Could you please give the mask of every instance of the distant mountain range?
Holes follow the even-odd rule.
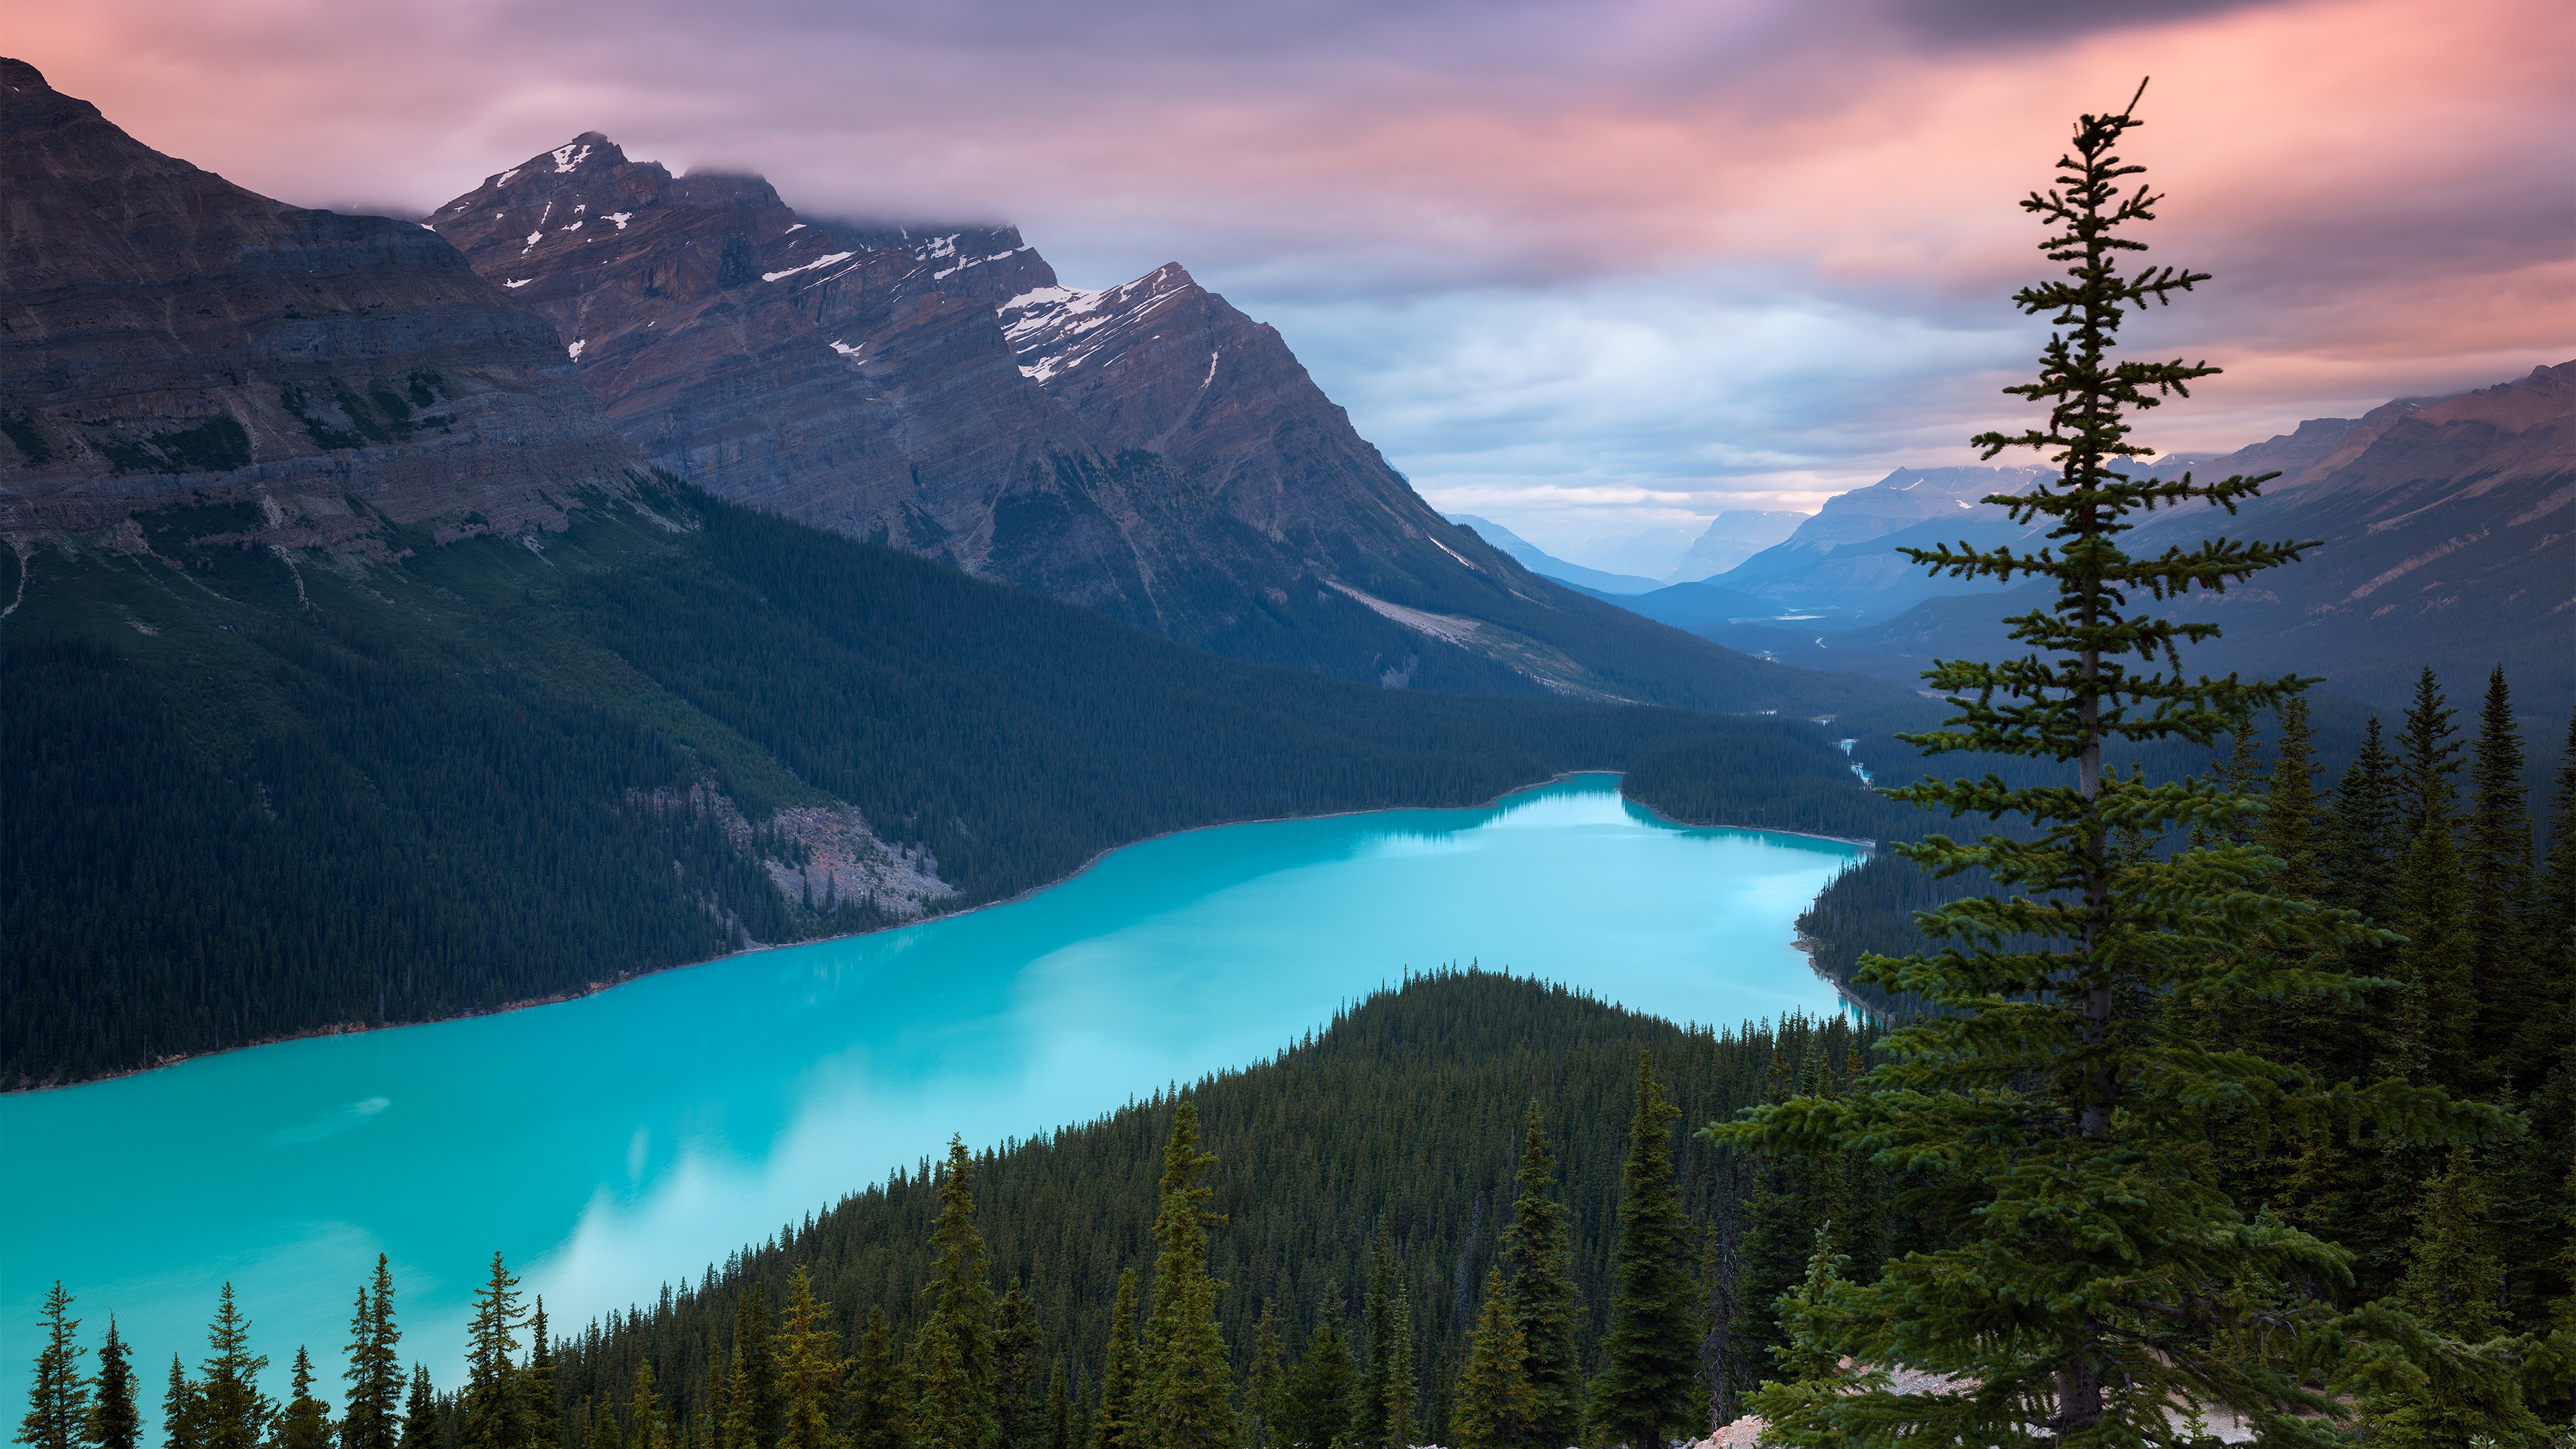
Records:
[[[2154,516],[2128,537],[2132,550],[2158,550],[2212,535],[2319,542],[2305,560],[2222,595],[2193,595],[2174,608],[2178,617],[2221,623],[2226,633],[2194,656],[2200,669],[2320,675],[2328,688],[2393,711],[2427,663],[2446,673],[2455,698],[2472,696],[2489,668],[2503,664],[2526,705],[2562,715],[2576,700],[2576,482],[2576,362],[2536,368],[2525,378],[2445,399],[2399,399],[2356,419],[2322,419],[2228,455],[2161,458],[2142,472],[2204,476],[2280,474],[2232,518],[2197,508]],[[1900,470],[1876,484],[1837,497],[1785,542],[1708,581],[1617,600],[1623,606],[1735,647],[1794,662],[1836,665],[1911,684],[1935,657],[1996,657],[2007,650],[2000,617],[2030,607],[2034,588],[1931,578],[1895,551],[1950,542],[2036,546],[2044,541],[1980,498],[2017,492],[2047,474],[2035,469]]]
[[[1659,581],[1639,576],[1604,571],[1569,562],[1550,554],[1504,526],[1473,515],[1448,514],[1449,521],[1470,528],[1490,544],[1500,549],[1534,573],[1582,588],[1597,595],[1612,596],[1648,593],[1663,586]]]

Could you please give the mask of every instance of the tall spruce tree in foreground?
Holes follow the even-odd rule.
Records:
[[[528,1323],[530,1346],[527,1363],[520,1373],[518,1387],[524,1449],[557,1449],[562,1442],[562,1416],[553,1345],[542,1296],[535,1297]]]
[[[401,1449],[433,1449],[441,1440],[440,1410],[429,1372],[425,1365],[415,1365],[408,1390],[399,1443]],[[613,1412],[603,1415],[613,1427],[615,1421]]]
[[[258,1380],[269,1359],[249,1351],[249,1320],[239,1312],[231,1283],[223,1285],[216,1315],[208,1329],[209,1356],[203,1361],[191,1400],[197,1449],[260,1449],[275,1416],[275,1405],[259,1388]]]
[[[1160,1208],[1155,1225],[1154,1307],[1145,1338],[1137,1420],[1140,1449],[1231,1449],[1235,1436],[1230,1357],[1216,1320],[1217,1284],[1208,1273],[1208,1229],[1225,1221],[1206,1206],[1214,1192],[1198,1180],[1218,1159],[1201,1151],[1196,1103],[1184,1099],[1176,1105],[1160,1188]]]
[[[1592,1382],[1590,1422],[1606,1441],[1636,1449],[1657,1449],[1673,1438],[1694,1438],[1708,1431],[1706,1398],[1700,1392],[1698,1350],[1701,1339],[1691,1226],[1682,1209],[1673,1166],[1672,1133],[1679,1115],[1652,1074],[1650,1054],[1641,1054],[1618,1215],[1609,1329],[1601,1347],[1602,1370]]]
[[[313,1393],[315,1377],[308,1351],[299,1344],[292,1367],[289,1398],[279,1413],[272,1449],[329,1449],[333,1433],[328,1404]]]
[[[1133,1269],[1121,1272],[1115,1296],[1105,1355],[1100,1402],[1090,1442],[1091,1449],[1138,1449],[1142,1442],[1134,1418],[1137,1409],[1139,1368],[1136,1340],[1137,1286]]]
[[[371,1281],[360,1286],[353,1315],[344,1378],[348,1386],[340,1433],[341,1449],[398,1449],[405,1379],[396,1349],[400,1339],[393,1306],[394,1291],[387,1256],[380,1253]]]
[[[800,1263],[792,1273],[787,1306],[778,1345],[778,1386],[782,1403],[779,1449],[842,1449],[843,1440],[838,1427],[850,1362],[840,1352],[838,1334],[830,1327],[827,1307],[815,1299],[807,1269]]]
[[[1326,1449],[1346,1437],[1356,1374],[1348,1343],[1339,1324],[1343,1315],[1338,1291],[1327,1295],[1313,1332],[1290,1373],[1286,1397],[1284,1442],[1293,1449]]]
[[[1501,1236],[1499,1255],[1510,1314],[1525,1343],[1524,1375],[1531,1397],[1527,1441],[1543,1449],[1561,1449],[1576,1442],[1581,1426],[1585,1393],[1576,1339],[1582,1306],[1573,1280],[1568,1209],[1555,1200],[1554,1153],[1543,1131],[1536,1099],[1528,1107],[1512,1222]]]
[[[163,1449],[200,1449],[202,1442],[202,1409],[196,1385],[186,1372],[178,1356],[174,1353],[169,1369],[162,1404]],[[415,1449],[407,1443],[404,1449]]]
[[[463,1421],[460,1441],[465,1449],[522,1449],[525,1415],[515,1361],[522,1318],[517,1278],[508,1271],[502,1253],[494,1252],[485,1285],[476,1291],[474,1313],[468,1329],[468,1379],[462,1398]]]
[[[1529,1449],[1537,1400],[1527,1374],[1528,1353],[1526,1337],[1514,1314],[1498,1267],[1488,1273],[1478,1320],[1470,1333],[1451,1424],[1455,1449]]]
[[[935,1299],[933,1309],[916,1339],[911,1355],[915,1376],[915,1412],[911,1425],[913,1442],[922,1449],[981,1449],[993,1433],[993,1301],[985,1242],[974,1222],[973,1161],[959,1136],[953,1136],[937,1189],[941,1206],[934,1222],[932,1280],[926,1290]]]
[[[57,1279],[47,1296],[42,1310],[45,1341],[37,1356],[26,1410],[14,1442],[35,1449],[82,1449],[89,1425],[90,1405],[87,1380],[78,1363],[87,1351],[75,1341],[80,1320],[68,1316],[73,1300]]]
[[[96,1449],[138,1449],[141,1424],[138,1407],[138,1384],[132,1369],[130,1349],[121,1337],[112,1315],[99,1352],[99,1361],[89,1413],[89,1442]]]
[[[1987,501],[2048,530],[2044,548],[1906,550],[1936,572],[2051,583],[2054,599],[2007,622],[2030,653],[1994,664],[1942,660],[1927,676],[1958,711],[1945,729],[1909,739],[1931,753],[1970,750],[2057,763],[2072,779],[2015,789],[1997,777],[1923,782],[1890,793],[1924,807],[2028,821],[2031,838],[1930,836],[1899,851],[1942,877],[1981,867],[2009,894],[1966,898],[1920,918],[1939,954],[1866,960],[1858,979],[1936,1001],[1946,1013],[1891,1035],[1864,1091],[1778,1103],[1711,1130],[1720,1140],[1767,1151],[1859,1150],[1912,1183],[1911,1202],[1949,1245],[1896,1258],[1865,1284],[1818,1279],[1796,1328],[1826,1384],[1773,1384],[1754,1397],[1776,1440],[1794,1444],[2138,1445],[2176,1442],[2176,1424],[2221,1407],[2247,1414],[2270,1443],[2326,1443],[2335,1406],[2315,1377],[2343,1325],[2300,1288],[2348,1283],[2347,1255],[2301,1232],[2240,1212],[2210,1170],[2198,1128],[2221,1106],[2303,1123],[2334,1104],[2401,1135],[2465,1135],[2481,1117],[2403,1081],[2331,1090],[2257,1051],[2200,1043],[2155,1023],[2166,1003],[2197,999],[2242,1014],[2301,995],[2347,995],[2359,987],[2326,950],[2370,940],[2359,920],[2274,892],[2279,859],[2228,836],[2260,803],[2210,777],[2155,783],[2104,768],[2106,748],[2180,738],[2204,747],[2302,684],[2186,676],[2179,650],[2216,634],[2215,625],[2175,623],[2140,605],[2240,581],[2297,559],[2304,545],[2215,540],[2135,558],[2120,543],[2141,512],[2196,503],[2232,509],[2265,479],[2132,478],[2128,417],[2217,369],[2110,356],[2124,313],[2167,302],[2206,276],[2165,266],[2121,267],[2158,200],[2113,149],[2137,121],[2134,100],[2119,114],[2082,116],[2054,187],[2021,203],[2051,227],[2042,250],[2067,276],[2017,292],[2019,307],[2054,323],[2036,381],[2007,390],[2051,409],[2045,427],[1976,439],[1987,453],[2032,446],[2061,465],[2055,481]],[[1898,1364],[1953,1375],[1951,1386],[1911,1396],[1888,1393],[1883,1374]],[[2209,842],[2169,854],[2117,848],[2124,832],[2158,840],[2198,831]]]

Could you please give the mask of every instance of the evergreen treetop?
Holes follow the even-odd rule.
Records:
[[[2164,1003],[2193,1000],[2245,1015],[2296,996],[2348,997],[2368,984],[2340,969],[2335,951],[2373,939],[2359,919],[2278,893],[2279,858],[2230,836],[2262,803],[2229,781],[2204,777],[2161,783],[2104,769],[2106,748],[2175,738],[2203,746],[2304,687],[2298,678],[2249,681],[2185,673],[2180,651],[2219,632],[2139,605],[2225,587],[2295,560],[2312,544],[2213,540],[2132,556],[2121,538],[2157,507],[2236,507],[2272,475],[2209,482],[2132,475],[2129,419],[2218,369],[2111,356],[2125,314],[2169,302],[2207,274],[2123,261],[2160,200],[2114,150],[2138,121],[2135,97],[2121,113],[2081,117],[2055,186],[2021,202],[2052,228],[2041,248],[2066,276],[2021,289],[2015,303],[2054,324],[2035,381],[2006,390],[2050,409],[2045,426],[1978,437],[1988,456],[2009,447],[2038,448],[2060,467],[2056,480],[1986,501],[2047,530],[2043,547],[1905,549],[1936,573],[2046,582],[2054,596],[2007,623],[2028,654],[1998,662],[1940,660],[1926,676],[1957,711],[1944,729],[1908,738],[1929,753],[1969,750],[2049,761],[2072,778],[2016,788],[1999,778],[1928,780],[1888,793],[1923,807],[2026,822],[2026,834],[1958,842],[1938,833],[1898,850],[1940,877],[1981,868],[2008,894],[1968,897],[1919,918],[1938,954],[1868,959],[1861,979],[1935,1001],[1945,1013],[1892,1034],[1863,1092],[1800,1097],[1711,1130],[1720,1140],[1776,1151],[1858,1150],[1918,1185],[1909,1195],[1947,1244],[1893,1259],[1871,1283],[1821,1283],[1814,1353],[1832,1356],[1831,1392],[1766,1391],[1754,1401],[1786,1443],[2155,1444],[2206,1411],[2236,1410],[2279,1443],[2321,1442],[2330,1403],[2308,1376],[2340,1333],[2330,1308],[2279,1286],[2349,1282],[2346,1253],[2267,1219],[2247,1220],[2212,1176],[2200,1131],[2217,1105],[2297,1123],[2340,1110],[2394,1135],[2461,1135],[2492,1119],[2400,1081],[2331,1090],[2267,1055],[2157,1028]],[[1865,1377],[1898,1364],[1953,1376],[1950,1389],[1895,1396]],[[2171,853],[2120,849],[2123,836],[2158,842],[2180,833],[2206,842]]]
[[[1196,1103],[1184,1098],[1176,1104],[1160,1187],[1160,1206],[1155,1224],[1154,1307],[1145,1335],[1137,1423],[1141,1449],[1232,1449],[1235,1434],[1230,1357],[1216,1321],[1216,1296],[1221,1286],[1211,1278],[1207,1265],[1209,1228],[1225,1221],[1207,1206],[1214,1192],[1199,1180],[1218,1160],[1201,1149]]]
[[[398,1449],[405,1378],[396,1349],[400,1339],[394,1311],[394,1290],[387,1256],[380,1252],[371,1280],[360,1285],[351,1323],[344,1378],[348,1386],[341,1426],[341,1449]]]
[[[35,1449],[82,1449],[90,1424],[90,1401],[87,1382],[78,1365],[87,1350],[75,1341],[80,1320],[68,1315],[73,1300],[58,1279],[48,1292],[42,1309],[45,1344],[37,1355],[27,1406],[14,1442]]]
[[[99,1351],[99,1361],[89,1413],[88,1440],[95,1449],[138,1449],[141,1423],[138,1407],[138,1384],[132,1368],[130,1348],[122,1339],[112,1314]]]
[[[1670,1439],[1707,1433],[1707,1402],[1699,1392],[1698,1350],[1702,1335],[1696,1286],[1691,1278],[1693,1227],[1682,1208],[1674,1177],[1672,1134],[1679,1115],[1652,1072],[1652,1054],[1640,1053],[1628,1150],[1622,1173],[1609,1326],[1600,1350],[1602,1368],[1591,1384],[1590,1423],[1606,1441],[1636,1449],[1661,1449]]]
[[[1510,1314],[1524,1341],[1524,1375],[1531,1397],[1529,1431],[1532,1443],[1553,1449],[1574,1443],[1580,1433],[1585,1389],[1577,1347],[1582,1305],[1572,1276],[1569,1213],[1556,1199],[1556,1172],[1553,1151],[1543,1130],[1538,1103],[1532,1099],[1527,1112],[1512,1220],[1501,1235],[1499,1253]]]

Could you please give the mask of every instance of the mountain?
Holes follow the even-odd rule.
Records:
[[[1393,686],[1647,701],[1724,709],[1829,707],[1875,685],[1813,680],[1652,624],[1546,581],[1429,509],[1312,381],[1280,338],[1172,265],[1098,292],[1066,288],[1010,227],[855,226],[801,217],[758,177],[672,175],[591,132],[502,172],[434,212],[427,223],[516,301],[551,319],[610,420],[652,465],[721,497],[1033,589],[1221,654]]]
[[[1781,613],[1812,616],[1844,625],[1892,614],[1933,595],[1974,591],[1950,582],[1928,580],[1893,549],[1966,539],[1981,545],[2017,539],[2026,533],[1984,497],[2017,492],[2047,474],[2039,468],[1954,467],[1898,470],[1876,483],[1831,498],[1783,540],[1705,582],[1775,603]]]
[[[1604,596],[1646,593],[1657,587],[1656,581],[1640,576],[1611,573],[1571,563],[1549,554],[1501,525],[1472,515],[1447,515],[1449,521],[1473,529],[1481,538],[1503,551],[1534,573]]]
[[[0,68],[7,245],[0,282],[0,520],[0,781],[0,1087],[67,1081],[261,1040],[448,1016],[564,996],[745,946],[883,926],[1008,897],[1064,877],[1107,848],[1197,824],[1406,805],[1470,804],[1566,770],[1650,763],[1676,797],[1766,824],[1849,813],[1839,758],[1808,723],[1565,700],[1398,691],[1219,657],[943,563],[725,502],[656,472],[623,437],[551,325],[421,225],[289,208],[147,149],[16,61]],[[1747,661],[1747,675],[1821,679]],[[969,337],[1000,329],[979,303]]]
[[[0,528],[23,559],[40,532],[110,528],[137,510],[188,500],[256,505],[241,544],[387,547],[387,527],[417,528],[436,540],[561,527],[591,489],[614,496],[641,465],[592,404],[548,324],[498,295],[444,242],[416,224],[288,207],[141,145],[23,62],[0,58],[0,295]],[[149,557],[130,531],[109,546]]]
[[[2220,595],[2192,595],[2172,608],[2175,617],[2221,624],[2223,636],[2194,653],[2195,668],[2322,676],[2329,687],[2381,710],[2401,709],[2420,669],[2435,665],[2455,701],[2473,697],[2491,666],[2504,666],[2527,712],[2563,715],[2576,696],[2576,533],[2567,526],[2576,497],[2576,362],[2539,367],[2523,378],[2445,399],[2401,398],[2355,419],[2320,419],[2228,455],[2160,459],[2145,472],[2214,475],[2280,473],[2232,517],[2197,509],[2151,517],[2129,539],[2133,551],[2158,551],[2212,535],[2317,542],[2304,560]],[[2018,532],[1990,508],[1955,509],[1961,521],[1945,527],[1941,514],[1892,529],[1885,482],[1861,538],[1795,553],[1798,537],[1713,581],[1814,614],[1801,628],[1736,620],[1687,626],[1743,649],[1911,682],[1934,657],[1995,657],[2006,650],[1999,619],[2039,597],[2027,583],[2006,595],[1971,596],[1953,581],[1894,582],[1912,569],[1892,549],[1962,538],[1982,544],[2011,540]],[[1667,591],[1620,603],[1672,620]],[[1878,613],[1910,589],[1916,596],[1901,612]],[[1847,615],[1829,607],[1838,596],[1862,602]]]
[[[1764,549],[1786,540],[1810,515],[1792,511],[1728,510],[1719,513],[1665,578],[1665,584],[1695,582],[1729,570]]]

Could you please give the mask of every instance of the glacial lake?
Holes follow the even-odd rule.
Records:
[[[0,1423],[18,1421],[43,1293],[59,1276],[94,1347],[111,1312],[134,1349],[150,1416],[171,1353],[197,1363],[220,1283],[232,1281],[278,1392],[298,1342],[309,1345],[334,1403],[352,1296],[380,1249],[392,1258],[405,1360],[426,1360],[443,1388],[458,1381],[469,1296],[497,1248],[544,1298],[558,1332],[655,1294],[783,1225],[941,1150],[952,1132],[979,1147],[1094,1118],[1154,1089],[1269,1057],[1380,986],[1454,962],[1544,977],[1674,1020],[1722,1024],[1839,1007],[1792,943],[1792,920],[1858,851],[1826,840],[1674,826],[1621,799],[1613,776],[1592,774],[1517,793],[1487,809],[1397,812],[1209,828],[1113,852],[1079,877],[1014,903],[872,936],[764,951],[652,976],[579,1001],[459,1021],[256,1047],[79,1088],[0,1097]]]

